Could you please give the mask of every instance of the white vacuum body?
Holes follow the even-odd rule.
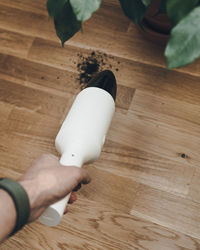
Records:
[[[106,70],[98,74],[89,82],[88,87],[81,91],[77,96],[66,118],[63,123],[55,141],[56,150],[61,154],[60,163],[64,166],[73,166],[82,167],[83,164],[93,162],[98,159],[105,141],[106,135],[110,126],[115,109],[116,90],[117,90],[115,77],[111,71]],[[70,196],[70,193],[66,197],[52,205],[41,215],[39,219],[41,223],[50,226],[57,226],[61,220]]]

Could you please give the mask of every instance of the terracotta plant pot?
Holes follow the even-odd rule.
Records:
[[[167,14],[162,13],[160,14],[155,14],[158,12],[161,1],[159,0],[155,1],[150,5],[150,6],[143,20],[143,24],[144,30],[143,35],[144,34],[146,38],[154,42],[161,44],[166,45],[166,44],[168,40],[171,28],[172,27],[168,17]]]

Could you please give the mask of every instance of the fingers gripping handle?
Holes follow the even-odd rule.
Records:
[[[60,222],[62,218],[64,212],[70,197],[71,193],[59,201],[49,206],[39,218],[39,221],[43,224],[49,226],[57,226]]]
[[[60,222],[62,218],[64,212],[69,200],[71,193],[68,194],[68,195],[59,201],[49,206],[39,218],[39,221],[43,224],[49,226],[57,226]],[[74,166],[81,167],[82,165],[82,159],[78,157],[74,157],[74,154],[70,153],[67,153],[63,154],[60,160],[60,164],[64,166],[65,167],[70,166]]]

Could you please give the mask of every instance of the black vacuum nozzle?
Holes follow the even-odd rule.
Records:
[[[113,97],[114,101],[116,100],[116,96],[117,88],[116,80],[114,75],[110,70],[106,70],[104,71],[103,71],[94,76],[89,82],[87,86],[88,87],[97,87],[105,90],[106,91]]]

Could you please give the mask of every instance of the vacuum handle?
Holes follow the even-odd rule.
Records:
[[[68,203],[71,193],[68,194],[68,195],[59,201],[49,206],[43,213],[39,218],[39,221],[43,224],[49,226],[57,226],[60,222],[64,213],[66,207]]]
[[[57,226],[60,222],[64,213],[66,207],[68,203],[71,193],[68,194],[68,195],[59,201],[49,206],[43,213],[39,218],[39,221],[43,224],[49,226]],[[74,156],[74,155],[70,153],[71,154],[63,154],[60,160],[60,164],[64,166],[64,167],[71,166],[81,167],[82,165],[82,159],[75,157]]]

